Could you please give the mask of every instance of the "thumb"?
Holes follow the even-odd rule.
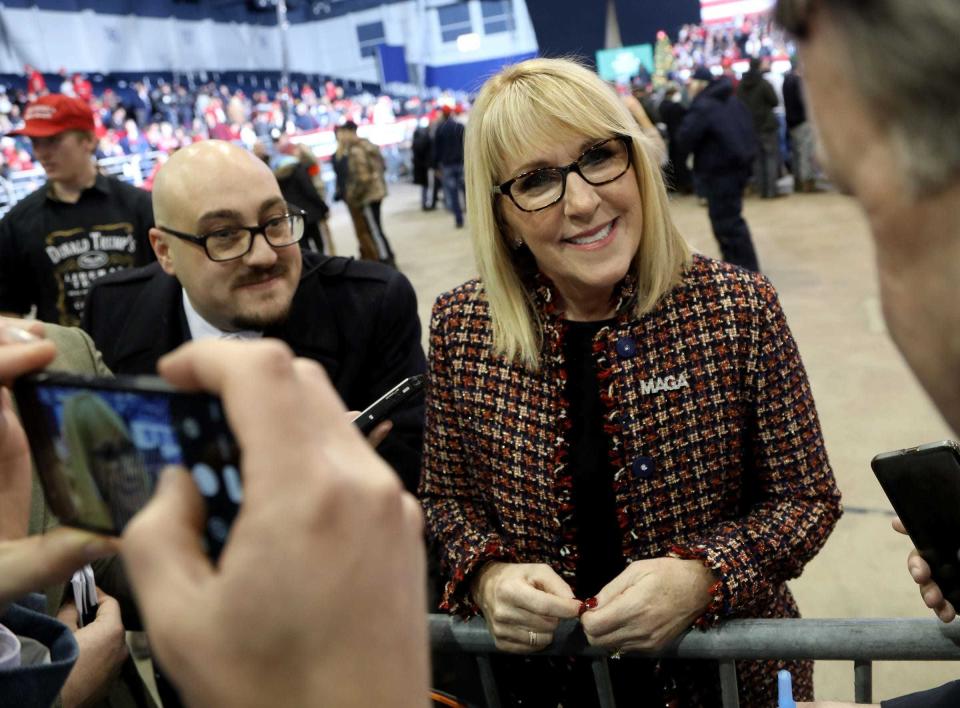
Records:
[[[0,543],[0,605],[28,593],[65,580],[78,568],[95,559],[116,553],[119,545],[115,541],[73,528],[61,527],[46,534]]]
[[[204,551],[201,539],[206,517],[204,502],[190,475],[182,467],[169,467],[164,470],[152,499],[127,525],[123,539],[123,559],[136,595],[146,618],[173,616],[185,606],[190,606],[189,598],[202,581],[213,573],[213,568]]]

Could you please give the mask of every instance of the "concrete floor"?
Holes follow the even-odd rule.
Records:
[[[911,375],[885,331],[877,295],[872,244],[864,221],[852,199],[832,193],[792,196],[770,201],[748,199],[745,208],[763,270],[778,290],[811,379],[830,457],[848,510],[822,552],[791,585],[805,617],[930,617],[904,567],[910,543],[890,529],[891,510],[868,465],[877,452],[950,437],[950,432]],[[421,212],[418,187],[397,183],[384,202],[384,228],[396,252],[398,264],[417,290],[425,347],[430,308],[437,295],[476,275],[467,231],[453,229],[453,217],[442,210]],[[874,665],[874,700],[879,700],[960,677],[960,666],[949,663],[913,663],[885,662]],[[688,196],[672,203],[677,224],[695,248],[709,255],[718,256],[705,209]],[[815,673],[818,699],[853,700],[853,668],[850,662],[819,662]],[[330,223],[339,255],[356,255],[356,244],[347,212],[339,203],[333,210]]]

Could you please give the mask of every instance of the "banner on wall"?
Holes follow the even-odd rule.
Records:
[[[654,70],[653,50],[651,44],[643,44],[626,47],[596,51],[597,70],[600,77],[607,81],[614,81],[625,83],[638,74],[642,65],[648,73],[652,74]]]
[[[380,84],[405,84],[410,82],[405,53],[405,47],[401,45],[397,46],[385,44],[380,44],[376,46]]]
[[[746,16],[759,14],[769,11],[773,6],[776,0],[701,0],[701,21],[706,24],[716,24],[734,22]]]

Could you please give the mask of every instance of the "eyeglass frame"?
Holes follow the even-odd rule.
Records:
[[[497,196],[507,195],[517,208],[526,213],[534,213],[550,207],[562,200],[565,194],[568,175],[573,172],[580,176],[586,183],[592,186],[601,186],[615,181],[624,175],[629,170],[633,163],[632,138],[628,135],[618,134],[594,144],[584,150],[574,162],[562,167],[542,167],[522,173],[507,181],[492,187],[492,195]],[[519,205],[510,191],[511,186],[517,181],[542,170],[558,170],[561,174],[561,188],[559,196],[550,203],[535,209],[527,209]],[[613,178],[599,182],[593,182],[582,173],[579,163],[587,153],[614,140],[624,143],[627,153],[627,164],[623,171]]]
[[[242,258],[252,250],[255,239],[258,235],[262,235],[268,245],[272,248],[283,248],[297,244],[301,241],[305,233],[305,229],[301,232],[300,237],[289,243],[278,245],[273,244],[266,233],[267,224],[254,226],[242,226],[230,227],[236,230],[245,230],[251,234],[250,240],[247,250],[241,254],[224,259],[216,259],[212,257],[207,247],[207,241],[218,232],[227,229],[217,229],[205,235],[190,234],[174,230],[167,227],[156,225],[158,230],[175,237],[195,244],[202,247],[207,258],[213,262],[220,263],[228,262]],[[287,214],[279,215],[267,220],[268,222],[283,218],[289,219],[297,217],[305,221],[306,211],[290,203],[285,203]]]

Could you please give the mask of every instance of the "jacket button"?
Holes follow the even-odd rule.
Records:
[[[621,359],[633,358],[636,354],[636,342],[632,337],[626,336],[618,339],[616,343],[616,348],[618,355]]]
[[[634,477],[642,479],[648,479],[653,476],[655,469],[655,464],[652,458],[648,457],[639,457],[632,461],[631,467]]]

